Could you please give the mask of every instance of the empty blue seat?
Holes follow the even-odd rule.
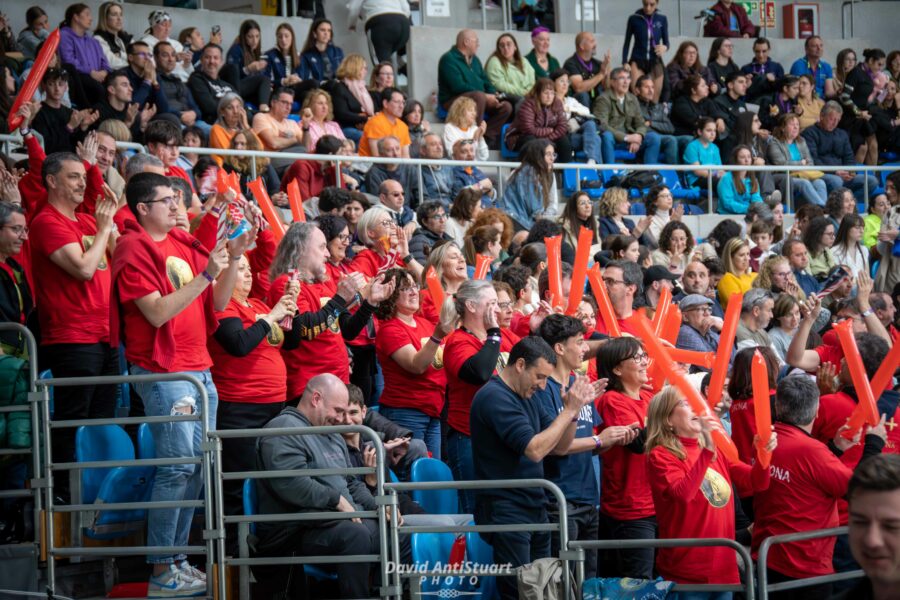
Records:
[[[599,198],[603,193],[604,189],[602,184],[598,186],[593,182],[601,182],[599,171],[591,169],[581,169],[569,168],[563,170],[563,195],[570,196],[577,191],[580,177],[582,191],[586,193],[592,198]]]
[[[82,426],[77,428],[75,446],[76,462],[127,460],[135,459],[134,447],[131,440],[124,430],[119,425],[100,425],[98,426]],[[83,503],[93,503],[104,479],[114,467],[102,468],[81,469],[80,474],[82,492],[81,498]]]
[[[144,423],[139,426],[137,436],[137,457],[140,459],[149,459],[156,458],[154,441],[149,424]]]
[[[455,514],[459,513],[457,491],[452,489],[443,489],[439,490],[412,490],[412,498],[424,508],[429,514]],[[453,476],[449,467],[441,461],[433,458],[422,458],[415,461],[411,468],[411,482],[426,482],[453,481]]]
[[[630,207],[629,214],[641,216],[646,215],[646,209],[645,205],[641,202],[632,202]]]
[[[475,532],[468,532],[466,535],[466,547],[467,561],[480,565],[494,565],[492,547],[483,540],[479,533]],[[494,600],[498,598],[495,577],[480,577],[479,579],[481,596],[482,600]]]
[[[412,558],[414,564],[424,568],[433,569],[437,565],[447,565],[456,536],[452,533],[413,533],[410,538]],[[431,577],[427,577],[421,584],[421,593],[437,595],[443,590],[445,594],[450,590],[461,591],[467,587],[467,577],[441,577],[436,581]],[[457,597],[449,595],[441,595],[438,597]]]

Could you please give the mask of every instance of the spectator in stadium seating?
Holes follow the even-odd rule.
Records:
[[[658,0],[648,0],[642,3],[643,7],[628,17],[622,55],[623,65],[629,65],[632,78],[636,85],[634,90],[637,94],[637,84],[643,76],[649,76],[654,84],[654,94],[651,102],[658,103],[665,84],[662,58],[670,46],[667,18],[658,12]],[[629,47],[633,36],[635,44],[629,58]]]
[[[620,331],[627,332],[632,335],[637,335],[638,331],[631,324],[628,320],[634,311],[635,298],[643,296],[643,271],[639,263],[628,260],[618,260],[609,263],[603,272],[603,281],[607,288],[613,309],[617,319]],[[597,326],[597,332],[604,334],[608,334],[605,324],[598,321]]]
[[[711,119],[715,125],[715,132],[718,134],[726,132],[723,110],[710,98],[710,88],[705,79],[698,75],[691,75],[684,80],[682,86],[683,93],[674,100],[671,111],[671,119],[674,126],[676,135],[683,136],[696,134],[699,119],[704,118]]]
[[[203,36],[198,27],[187,27],[180,32],[178,36],[178,40],[185,52],[191,53],[192,57],[192,62],[195,66],[199,64],[202,51],[206,44]],[[222,36],[221,31],[211,31],[209,43],[221,46],[222,42]]]
[[[825,280],[831,269],[838,265],[833,254],[832,249],[836,236],[834,225],[825,217],[817,217],[812,219],[803,234],[802,239],[809,255],[808,271],[819,281]]]
[[[128,65],[127,56],[127,46],[132,42],[132,36],[124,31],[123,6],[117,2],[109,1],[100,5],[98,12],[98,23],[93,35],[100,45],[107,62],[112,70],[123,68]]]
[[[144,137],[145,143],[150,154],[154,155],[162,161],[165,167],[165,175],[179,177],[188,183],[189,188],[193,189],[193,183],[187,172],[176,164],[179,153],[178,148],[182,145],[183,140],[180,128],[169,120],[156,120],[148,124]],[[189,204],[192,199],[188,198]]]
[[[549,140],[539,138],[526,143],[521,152],[521,165],[513,171],[508,181],[502,198],[498,203],[498,207],[507,212],[516,225],[517,229],[530,229],[536,219],[541,217],[554,218],[558,215],[558,196],[552,166],[557,156],[554,146]]]
[[[862,238],[864,230],[864,219],[854,212],[843,217],[840,226],[837,230],[834,244],[831,249],[832,253],[837,264],[849,267],[854,280],[860,272],[869,272],[869,249],[862,244]]]
[[[447,234],[461,249],[464,245],[464,239],[467,231],[482,210],[482,196],[479,190],[472,187],[465,187],[460,190],[455,197],[450,209],[446,230]]]
[[[125,182],[117,169],[117,160],[116,139],[109,133],[102,129],[96,131],[97,150],[95,156],[97,166],[100,171],[104,181],[110,188],[120,204],[124,194]]]
[[[718,125],[723,120],[702,116],[696,121],[695,139],[686,146],[683,156],[683,163],[707,168],[699,168],[686,173],[685,179],[689,186],[705,190],[717,187],[719,180],[726,174],[721,169],[708,168],[722,165],[721,157],[718,146],[715,145],[718,129]]]
[[[501,128],[508,120],[513,111],[513,105],[501,97],[486,76],[481,63],[476,54],[479,44],[478,35],[474,30],[464,29],[458,33],[455,46],[442,56],[438,65],[438,102],[447,110],[458,96],[466,95],[476,102],[476,115],[487,115],[487,123],[484,135],[489,147],[499,148]]]
[[[335,163],[327,161],[303,160],[297,160],[285,171],[281,179],[281,191],[287,191],[289,183],[297,179],[301,198],[305,201],[319,196],[325,187],[334,185],[336,180]],[[339,152],[342,142],[333,136],[326,135],[319,138],[315,150],[315,154],[323,155],[334,155]],[[344,186],[350,186],[357,185],[353,179],[341,173],[341,181]]]
[[[870,297],[870,303],[872,308],[884,327],[890,334],[891,338],[895,337],[897,329],[894,323],[894,319],[896,312],[896,307],[893,303],[889,294],[881,292],[873,292]]]
[[[503,212],[496,208],[488,208],[479,212],[470,227],[472,229],[486,225],[490,225],[496,229],[501,233],[501,258],[504,260],[509,257],[509,250],[513,235],[513,227],[510,218]]]
[[[453,240],[446,232],[447,218],[446,207],[443,203],[436,201],[427,201],[420,205],[417,211],[417,219],[419,226],[409,242],[409,253],[421,264],[425,264],[428,255],[440,243]]]
[[[667,223],[662,230],[659,237],[659,247],[651,253],[651,259],[654,265],[662,266],[672,273],[675,279],[679,278],[684,272],[693,255],[693,250],[695,242],[689,227],[680,221],[673,220]]]
[[[466,263],[460,247],[454,242],[445,242],[434,245],[427,257],[423,272],[427,272],[429,268],[433,267],[446,297],[456,293],[464,282],[468,280]],[[421,283],[420,288],[420,313],[432,323],[437,324],[440,319],[439,314],[442,307],[436,306],[426,286],[425,281],[420,278]]]
[[[671,90],[671,96],[673,100],[682,94],[690,94],[690,90],[683,87],[685,80],[692,75],[699,75],[707,84],[712,94],[718,93],[718,85],[700,59],[698,46],[692,41],[685,41],[680,44],[673,59],[666,67],[666,73]]]
[[[595,164],[599,163],[612,164],[615,159],[614,155],[604,158],[603,153],[604,148],[598,134],[598,125],[589,108],[585,106],[569,94],[569,75],[564,69],[558,68],[550,73],[549,78],[553,81],[556,97],[562,104],[568,126],[568,135],[573,151],[583,151],[587,157],[588,164]]]
[[[565,163],[572,161],[572,146],[569,138],[567,118],[561,101],[557,98],[554,85],[550,79],[542,78],[533,87],[522,101],[512,123],[507,131],[505,140],[507,147],[521,153],[527,143],[535,139],[543,139],[553,143],[557,152],[559,161]]]
[[[816,165],[835,166],[852,166],[857,164],[847,132],[838,127],[844,109],[836,101],[828,101],[823,108],[819,121],[815,126],[809,128],[802,134],[807,143],[811,157]],[[864,197],[866,186],[870,193],[878,186],[878,180],[872,175],[859,174],[848,170],[828,173],[822,177],[829,191],[842,186],[848,187],[860,203],[868,199]]]
[[[612,68],[611,57],[609,50],[604,56],[602,62],[595,58],[597,47],[596,37],[590,32],[581,31],[576,35],[575,44],[575,53],[565,61],[563,68],[568,72],[573,96],[584,105],[591,108],[595,100],[603,91],[605,84]]]
[[[128,45],[128,67],[123,70],[128,77],[133,91],[132,101],[138,104],[139,109],[143,109],[150,105],[154,106],[157,114],[162,115],[170,112],[167,99],[157,80],[157,75],[152,53],[147,45],[142,42],[134,42]]]
[[[648,164],[659,164],[660,137],[646,126],[637,97],[629,92],[631,85],[631,77],[625,68],[616,68],[610,74],[610,85],[608,91],[596,99],[593,106],[593,112],[603,130],[601,137],[604,146],[603,151],[604,156],[614,155],[614,144],[624,144],[628,152],[636,154],[643,152],[642,161]]]
[[[348,26],[351,31],[356,31],[359,20],[364,22],[365,33],[373,55],[373,62],[391,62],[396,54],[398,61],[405,57],[410,34],[411,16],[410,6],[408,0],[392,0],[385,2],[374,0],[352,0],[348,5]]]
[[[402,92],[394,88],[388,88],[384,91],[380,111],[366,122],[359,144],[359,155],[364,156],[379,156],[378,143],[383,137],[394,136],[400,143],[400,157],[409,158],[409,147],[411,142],[408,131],[408,127],[402,119],[402,114],[405,107],[405,98]]]
[[[418,226],[415,211],[404,200],[405,196],[403,186],[395,180],[387,177],[378,185],[379,203],[374,206],[380,206],[387,210],[393,223],[404,230],[406,240],[410,239]],[[406,258],[405,253],[400,258]]]
[[[333,44],[333,29],[332,24],[328,19],[321,18],[316,20],[311,24],[307,38],[301,51],[299,65],[301,78],[315,83],[319,83],[335,79],[337,70],[344,58],[343,50]]]
[[[798,77],[807,74],[814,76],[816,92],[820,98],[831,98],[835,96],[835,92],[832,66],[822,59],[824,52],[824,44],[821,36],[815,35],[807,38],[804,43],[805,56],[797,59],[791,66],[790,74]]]
[[[366,175],[365,186],[371,193],[377,190],[381,193],[379,188],[386,181],[391,180],[397,183],[404,193],[403,202],[397,207],[391,205],[393,211],[398,211],[404,203],[409,207],[417,207],[419,203],[419,190],[418,167],[414,165],[393,163],[389,164],[373,164]],[[379,139],[377,143],[378,156],[389,158],[401,158],[401,147],[399,139],[391,134]]]
[[[298,552],[335,555],[372,553],[378,551],[378,525],[374,519],[335,519],[324,523],[300,522],[294,524],[274,523],[260,523],[258,527],[259,545],[258,554],[279,556]],[[348,474],[314,478],[303,476],[258,481],[259,509],[268,513],[280,513],[286,510],[350,512],[376,509],[375,501],[362,480]],[[322,435],[268,436],[260,438],[258,446],[258,462],[261,469],[349,468],[351,464],[346,444],[339,434]],[[339,377],[326,372],[312,377],[296,407],[290,406],[267,424],[266,428],[293,427],[310,427],[348,424],[348,390]],[[370,596],[369,579],[371,565],[364,563],[349,563],[338,560],[335,565],[340,598],[357,598]]]
[[[236,87],[220,78],[223,64],[223,53],[221,47],[210,43],[202,48],[199,69],[193,72],[187,82],[195,101],[200,108],[202,120],[209,124],[213,124],[217,119],[219,102],[227,94],[237,94]]]
[[[301,114],[302,118],[301,124],[303,132],[303,143],[306,148],[315,148],[317,140],[324,135],[331,135],[341,140],[346,139],[339,124],[333,120],[333,109],[330,95],[326,91],[317,89],[309,92],[304,100]]]
[[[246,110],[242,99],[237,93],[231,92],[226,94],[218,101],[217,118],[210,131],[209,144],[211,148],[229,148],[234,135],[241,131],[250,129]],[[213,156],[217,163],[222,165],[222,158],[218,156]]]
[[[863,241],[865,246],[870,249],[876,245],[878,241],[878,235],[880,231],[882,222],[890,208],[890,204],[887,198],[886,194],[878,194],[871,197],[869,203],[867,213],[864,218],[865,227]]]
[[[799,93],[799,77],[791,75],[787,75],[776,82],[777,91],[770,97],[761,99],[759,114],[764,129],[768,131],[774,131],[782,115],[791,114],[798,115],[797,101]]]
[[[325,85],[332,97],[335,119],[341,126],[346,137],[358,143],[362,136],[362,131],[368,119],[375,115],[375,106],[371,96],[366,88],[366,76],[368,67],[365,59],[360,54],[348,54],[341,63],[336,72],[336,80]]]
[[[805,137],[800,135],[799,118],[791,112],[780,116],[776,127],[769,141],[767,152],[767,162],[772,165],[813,166],[814,162]],[[795,172],[789,177],[779,173],[774,174],[774,183],[780,187],[790,185],[793,197],[818,206],[824,206],[827,195],[826,183],[821,173],[811,170]]]
[[[781,363],[785,363],[790,342],[799,327],[801,315],[800,306],[797,298],[789,293],[782,293],[777,295],[773,310],[773,317],[774,323],[768,332],[774,350]],[[789,265],[784,257],[774,257],[777,266],[771,267],[773,274],[779,271],[789,278],[791,274]]]
[[[83,139],[86,131],[99,119],[99,113],[88,108],[81,110],[74,110],[62,103],[68,90],[69,75],[64,69],[48,68],[40,85],[44,95],[37,113],[33,118],[30,126],[43,137],[44,150],[48,154],[74,151],[77,143]]]
[[[286,205],[287,201],[286,194],[279,191],[280,182],[269,159],[264,157],[255,157],[238,154],[224,157],[222,166],[226,172],[238,172],[242,191],[245,197],[252,197],[247,184],[254,179],[252,163],[255,163],[257,177],[262,178],[267,191],[272,197],[272,201],[277,205]],[[234,133],[227,149],[242,151],[263,151],[262,144],[251,128],[245,128]]]
[[[779,383],[775,399],[775,429],[780,443],[772,454],[770,487],[754,497],[755,522],[752,547],[755,554],[762,540],[770,536],[838,526],[837,501],[845,495],[852,472],[826,445],[810,436],[819,404],[819,394],[815,383],[806,377],[787,377]],[[773,583],[832,573],[833,538],[822,538],[773,547],[768,564],[768,580]],[[865,436],[864,457],[880,454],[885,442],[884,422],[868,430]],[[825,583],[792,593],[793,598],[818,598],[830,596],[831,584]],[[837,434],[832,442],[842,454],[852,443]]]
[[[563,241],[576,249],[581,228],[587,228],[592,234],[590,256],[594,255],[601,250],[601,242],[598,222],[593,213],[593,203],[589,195],[583,190],[572,194],[567,201],[559,218],[559,222],[563,230]]]
[[[709,9],[714,15],[704,24],[704,37],[750,38],[757,35],[758,28],[752,24],[743,6],[730,0],[720,0]]]
[[[241,23],[238,36],[227,52],[226,64],[237,71],[237,90],[246,101],[256,104],[261,112],[268,112],[272,86],[269,74],[269,65],[261,50],[261,34],[259,24],[250,18]]]
[[[731,295],[735,293],[746,293],[751,287],[752,283],[756,276],[750,269],[749,260],[750,254],[749,241],[739,238],[732,238],[725,243],[722,253],[722,260],[725,273],[717,285],[719,300],[723,308],[726,308]]]
[[[430,124],[424,117],[424,107],[420,101],[413,99],[408,100],[403,112],[402,118],[408,127],[411,139],[410,156],[413,158],[419,158],[421,153],[421,148],[424,136],[431,132],[431,128]]]
[[[781,64],[771,59],[769,55],[771,44],[767,38],[759,37],[754,42],[752,47],[754,56],[751,62],[741,67],[741,72],[748,77],[749,87],[747,94],[747,100],[758,104],[762,97],[773,94],[776,90],[776,82],[784,77],[784,70]]]
[[[383,92],[388,88],[392,88],[396,87],[393,63],[384,61],[374,66],[369,82],[368,92],[375,106],[380,106],[383,99]]]
[[[660,141],[660,161],[665,164],[673,165],[678,163],[678,139],[674,134],[675,129],[670,119],[669,112],[670,107],[668,103],[662,103],[652,100],[658,93],[653,79],[649,76],[641,76],[635,84],[635,91],[641,111],[641,115],[648,130],[656,133]]]
[[[644,270],[643,283],[644,295],[643,300],[643,312],[648,318],[652,317],[658,307],[663,289],[669,289],[670,291],[674,289],[674,282],[678,280],[679,275],[674,273],[666,266],[653,264]]]
[[[0,265],[0,314],[0,322],[26,325],[33,316],[34,303],[32,293],[19,255],[25,242],[28,238],[29,229],[26,223],[25,212],[20,203],[13,203],[15,182],[9,172],[4,170],[0,175],[0,189],[3,199],[0,203]],[[13,331],[5,331],[0,334],[0,350],[5,355],[15,356],[23,359],[27,357],[27,350],[23,336]]]
[[[647,416],[645,450],[647,454],[647,469],[657,516],[660,538],[719,538],[736,539],[735,511],[739,496],[750,496],[768,487],[770,474],[761,461],[735,461],[723,451],[718,451],[711,431],[722,426],[713,415],[696,415],[678,388],[666,385],[651,401]],[[705,548],[662,548],[657,552],[656,567],[662,577],[680,584],[740,584],[740,578],[736,563],[730,559],[731,550],[723,547]],[[777,447],[777,434],[772,434],[766,448],[770,451]]]
[[[523,59],[514,36],[508,33],[503,33],[497,39],[496,48],[489,58],[485,66],[485,73],[488,79],[495,89],[506,95],[506,97],[514,106],[518,106],[524,97],[531,92],[536,80],[534,69],[529,62]]]
[[[718,37],[713,42],[710,48],[707,65],[711,76],[716,82],[718,91],[717,96],[726,92],[726,82],[730,75],[741,72],[739,68],[732,58],[734,49],[733,42],[725,37]]]
[[[797,284],[806,296],[817,294],[820,288],[818,281],[808,272],[809,260],[809,256],[805,244],[799,239],[793,238],[789,238],[783,246],[782,251],[783,255],[788,259],[790,266]]]
[[[755,172],[741,171],[736,170],[725,174],[719,181],[717,186],[718,204],[718,212],[722,214],[745,214],[750,205],[755,202],[763,202],[760,193],[760,186]],[[749,146],[737,145],[733,151],[731,165],[749,166],[753,164],[752,152]]]
[[[491,179],[480,169],[475,164],[475,143],[466,139],[456,140],[453,149],[453,160],[466,162],[469,166],[452,166],[452,174],[451,195],[454,199],[463,189],[471,188],[481,193],[481,203],[483,207],[490,207],[497,198],[497,192]]]
[[[197,391],[191,384],[183,382],[157,382],[133,384],[149,417],[199,413],[207,409],[208,428],[214,430],[218,396],[209,370],[213,362],[207,349],[207,337],[216,330],[215,310],[225,309],[231,296],[237,274],[237,262],[229,260],[229,255],[241,255],[250,243],[249,236],[241,236],[227,246],[223,244],[210,254],[187,233],[176,227],[177,201],[166,177],[150,173],[132,176],[126,187],[128,206],[137,221],[129,221],[117,243],[112,262],[112,293],[110,317],[111,343],[116,346],[123,341],[132,374],[189,372],[205,386],[208,401],[205,407],[198,403]],[[203,573],[189,565],[185,555],[150,554],[147,559],[153,566],[148,595],[156,596],[165,592],[192,595],[205,594],[206,579]],[[201,423],[197,421],[151,425],[157,458],[200,457]],[[202,472],[192,465],[157,466],[152,495],[154,501],[197,500],[202,488]],[[147,542],[149,546],[180,546],[187,543],[194,510],[190,507],[150,510]],[[211,285],[221,275],[217,286]]]
[[[640,239],[642,235],[650,226],[652,219],[649,215],[642,217],[636,225],[632,219],[626,218],[630,213],[631,204],[629,200],[627,190],[619,187],[613,187],[604,191],[598,206],[598,213],[600,217],[600,239],[605,240],[608,236],[620,234],[627,235]]]
[[[475,156],[478,160],[485,161],[489,159],[489,149],[484,137],[487,126],[487,121],[479,121],[481,115],[477,114],[477,106],[475,101],[467,96],[459,96],[451,103],[445,122],[442,134],[443,143],[448,156],[452,156],[455,143],[461,140],[472,140],[475,146]]]
[[[525,59],[530,63],[535,73],[535,78],[546,77],[550,77],[550,73],[560,68],[560,62],[553,56],[549,52],[551,40],[550,31],[546,27],[538,26],[531,30],[531,39],[533,47],[529,53],[525,55]]]
[[[696,256],[688,264],[682,276],[681,285],[681,291],[673,295],[673,301],[679,302],[688,295],[694,294],[709,298],[712,302],[712,317],[721,318],[725,315],[721,305],[718,301],[716,290],[714,285],[712,285],[709,268]]]
[[[103,100],[105,93],[104,81],[111,70],[99,43],[89,32],[92,22],[91,9],[85,3],[70,4],[66,9],[64,21],[60,28],[60,38],[58,50],[63,66],[69,74],[73,101],[80,109],[90,107]]]
[[[746,76],[736,70],[729,73],[725,78],[721,87],[724,93],[717,95],[714,101],[720,108],[725,125],[725,130],[722,137],[725,138],[730,137],[736,125],[737,117],[748,110],[744,98],[746,94],[747,86],[747,81]]]
[[[597,370],[599,378],[608,378],[607,390],[598,400],[597,407],[602,421],[601,430],[611,427],[622,426],[632,429],[636,435],[628,446],[614,447],[604,454],[601,474],[601,487],[600,510],[602,519],[601,539],[652,539],[656,537],[656,515],[646,470],[645,431],[643,427],[653,392],[643,387],[648,381],[647,372],[648,358],[639,339],[631,337],[612,338],[597,353]],[[615,573],[628,577],[647,578],[652,574],[654,549],[618,550]],[[603,279],[615,279],[620,269],[608,266]]]
[[[878,237],[877,251],[882,256],[876,279],[876,288],[880,291],[894,290],[893,288],[900,279],[900,261],[894,259],[892,255],[892,248],[898,232],[900,232],[900,208],[896,208],[900,201],[898,193],[900,189],[900,174],[893,172],[887,176],[885,183],[885,195],[891,206],[882,218],[881,228]]]
[[[707,296],[694,293],[685,296],[680,300],[679,305],[683,318],[683,322],[679,330],[675,346],[682,349],[704,352],[717,352],[719,347],[719,334],[717,329],[721,327],[721,317],[717,318],[713,313],[715,302]],[[699,366],[692,366],[691,371],[695,372],[708,370]],[[701,262],[690,263],[689,268],[702,266]]]
[[[153,55],[157,69],[156,77],[161,89],[161,94],[165,96],[170,112],[178,117],[184,127],[197,126],[208,135],[211,126],[201,119],[201,111],[186,83],[174,74],[174,70],[177,65],[177,54],[169,42],[160,42],[153,48]]]
[[[223,430],[232,429],[261,428],[281,412],[285,405],[287,375],[280,348],[286,337],[298,338],[299,328],[285,331],[280,326],[283,318],[296,313],[296,296],[299,291],[299,282],[291,283],[285,293],[272,308],[250,294],[254,283],[254,274],[250,259],[253,252],[238,258],[237,279],[231,298],[225,310],[217,314],[218,327],[207,343],[212,363],[211,372],[219,397],[216,419],[217,428]],[[247,437],[223,439],[223,470],[228,471],[247,471],[256,469],[255,449],[256,439]],[[225,485],[225,514],[242,514],[242,481],[227,481]]]
[[[765,347],[772,347],[772,343],[766,330],[772,320],[774,305],[774,297],[770,291],[758,288],[752,288],[745,292],[742,300],[740,318],[735,339],[736,349],[738,350],[760,346]]]
[[[271,99],[271,109],[268,113],[258,112],[253,117],[253,129],[265,149],[270,151],[300,153],[308,150],[312,151],[316,149],[316,144],[306,145],[304,142],[305,134],[299,123],[289,118],[294,100],[294,90],[289,87],[282,87],[275,90]],[[273,164],[277,172],[282,173],[294,163],[293,159],[273,158]]]
[[[454,172],[452,167],[432,164],[422,165],[422,180],[424,188],[424,196],[426,200],[439,201],[445,208],[449,208],[453,196],[452,192]],[[444,147],[440,134],[429,132],[424,135],[420,153],[420,158],[432,160],[444,160]]]
[[[410,430],[415,438],[423,440],[432,456],[441,456],[440,415],[443,409],[446,379],[442,361],[438,356],[443,340],[455,328],[452,322],[433,324],[417,313],[419,309],[419,288],[412,275],[403,269],[393,268],[384,273],[386,281],[393,282],[393,294],[380,304],[375,316],[380,320],[376,343],[377,356],[384,372],[384,390],[379,400],[381,415]]]
[[[366,195],[357,191],[353,191],[348,203],[340,207],[335,207],[346,220],[351,238],[351,245],[347,250],[348,256],[353,256],[356,251],[364,249],[359,239],[357,227],[362,214],[372,206]],[[320,197],[320,210],[322,207],[322,201]]]
[[[276,44],[264,54],[267,65],[267,73],[275,90],[282,88],[290,88],[296,96],[298,101],[302,103],[306,95],[309,91],[318,87],[318,81],[303,75],[301,71],[301,58],[297,51],[295,33],[290,23],[280,23],[276,29]]]
[[[801,130],[802,131],[814,125],[819,121],[824,104],[824,101],[816,95],[815,91],[813,75],[804,75],[799,78],[799,90],[796,102],[796,108],[799,113]]]
[[[193,52],[185,49],[179,41],[171,37],[172,21],[171,17],[165,10],[153,10],[148,17],[150,27],[139,41],[146,43],[152,51],[158,42],[167,41],[175,50],[178,59],[178,63],[173,73],[183,81],[187,82],[189,77],[193,72]]]
[[[25,15],[26,27],[21,30],[16,41],[18,46],[26,60],[34,60],[38,51],[38,47],[49,35],[49,20],[45,11],[39,6],[32,6],[26,10]]]

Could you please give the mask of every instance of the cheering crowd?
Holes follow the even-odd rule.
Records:
[[[833,70],[815,36],[788,72],[768,57],[770,41],[758,38],[751,63],[737,67],[730,38],[756,35],[739,4],[717,2],[713,49],[705,68],[692,41],[683,43],[667,66],[668,25],[649,0],[629,20],[621,67],[597,58],[594,34],[579,33],[574,54],[562,63],[549,53],[550,31],[533,29],[533,49],[523,57],[512,35],[502,34],[484,68],[476,55],[480,34],[464,29],[437,65],[437,108],[448,112],[440,133],[425,120],[425,106],[396,87],[410,26],[407,2],[354,2],[353,27],[364,23],[377,61],[367,84],[368,60],[334,46],[332,22],[318,18],[299,53],[291,24],[279,25],[273,49],[263,53],[260,25],[246,20],[229,50],[190,27],[173,39],[171,15],[153,10],[145,36],[122,31],[122,4],[103,3],[96,22],[86,4],[69,5],[54,54],[34,96],[11,105],[49,34],[46,13],[35,5],[17,38],[0,22],[7,87],[0,91],[3,124],[17,120],[26,159],[0,161],[0,320],[28,325],[39,341],[39,356],[30,358],[18,333],[0,332],[0,350],[64,377],[129,374],[188,373],[206,385],[211,430],[365,424],[383,436],[392,473],[407,481],[414,460],[428,456],[446,461],[456,480],[549,479],[565,493],[570,540],[728,537],[757,550],[766,537],[851,524],[850,535],[777,545],[770,554],[768,580],[774,583],[863,567],[868,576],[849,597],[896,598],[900,475],[895,339],[900,288],[900,171],[880,182],[852,170],[897,149],[899,53],[843,50]],[[713,187],[722,219],[703,240],[689,226],[672,187],[655,182],[640,193],[645,214],[635,215],[627,185],[560,195],[554,162],[614,163],[623,152],[646,164],[691,164],[684,187]],[[374,450],[357,434],[224,439],[224,471],[375,466]],[[587,551],[586,575],[734,585],[748,574],[729,548]],[[461,490],[458,515],[432,515],[403,493],[399,507],[405,523],[446,525],[540,523],[557,519],[560,507],[539,488]],[[261,513],[372,510],[374,476],[316,476],[257,481]],[[260,525],[255,552],[260,556],[378,554],[377,524],[356,520]],[[150,597],[204,595],[207,576],[183,555],[148,555]],[[183,381],[132,384],[130,416],[197,414],[196,389]],[[54,420],[115,417],[118,389],[109,385],[54,389]],[[486,533],[496,562],[519,566],[559,552],[559,538],[546,532]],[[201,455],[200,424],[186,421],[151,426],[157,459]],[[204,493],[199,467],[157,466],[152,501],[195,500]],[[186,546],[194,509],[149,510],[147,546]],[[374,583],[368,563],[334,564],[341,597],[366,597]],[[342,155],[341,162],[187,153],[185,147]],[[520,163],[500,189],[494,170],[477,166],[502,146],[519,154]],[[809,165],[793,175],[718,170],[724,155],[731,165]],[[354,156],[464,160],[461,166],[359,163]],[[55,429],[52,461],[74,461],[74,429]],[[239,481],[225,487],[225,514],[243,512]],[[829,598],[831,583],[789,592],[793,598]],[[788,228],[782,199],[788,185],[798,208]],[[772,430],[758,432],[758,401],[766,402]],[[498,578],[502,598],[517,598],[514,579]],[[72,501],[65,477],[53,489],[59,504]],[[816,172],[815,165],[847,165],[847,171]],[[119,142],[139,142],[147,152],[117,148]],[[765,390],[753,379],[762,364]]]

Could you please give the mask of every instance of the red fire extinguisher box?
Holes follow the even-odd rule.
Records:
[[[783,18],[783,34],[785,38],[805,39],[815,35],[820,35],[819,18],[819,3],[792,3],[782,6]]]

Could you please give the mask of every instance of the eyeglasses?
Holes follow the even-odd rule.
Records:
[[[26,236],[29,232],[28,226],[16,225],[13,226],[9,225],[3,225],[2,228],[6,229],[10,229],[17,237],[21,237],[24,233]]]
[[[173,196],[167,196],[162,198],[154,200],[148,201],[143,202],[143,204],[164,203],[167,207],[172,208],[176,208],[178,204],[178,200]]]
[[[337,237],[338,240],[343,243],[348,243],[352,240],[352,236],[348,234],[339,234]]]
[[[476,142],[472,139],[462,139],[464,140],[460,140],[459,145],[463,146],[476,144],[474,143]]]
[[[499,302],[497,303],[497,307],[501,310],[507,310],[512,306],[512,302],[507,301],[509,302]]]
[[[632,360],[635,364],[639,365],[648,363],[650,359],[649,355],[642,352],[640,352],[630,357],[628,359]]]
[[[151,53],[140,51],[142,52],[134,52],[130,55],[138,57],[147,58],[153,57]]]
[[[417,284],[411,284],[403,287],[399,288],[399,292],[404,293],[409,293],[413,292],[417,294],[420,289]]]
[[[447,214],[443,213],[439,213],[430,216],[429,219],[432,219],[438,221],[446,221],[448,217]]]
[[[394,220],[386,219],[379,222],[379,224],[383,227],[387,228],[394,224]]]
[[[625,284],[624,280],[617,280],[607,277],[603,277],[602,280],[607,286],[608,287],[612,287],[613,285],[620,284]]]

